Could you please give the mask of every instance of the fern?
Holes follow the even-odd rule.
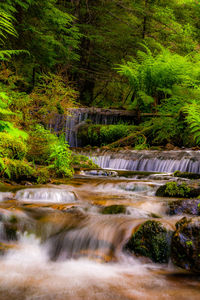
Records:
[[[195,62],[189,57],[172,53],[167,49],[160,46],[160,52],[153,54],[146,45],[143,45],[146,51],[138,51],[137,56],[137,60],[133,59],[119,66],[117,70],[119,73],[127,78],[133,91],[132,99],[136,105],[135,106],[147,105],[148,109],[153,102],[155,105],[160,104],[161,100],[173,96],[173,92],[174,86],[179,86],[185,89],[198,87],[199,82],[200,66],[198,60],[200,59],[196,57]]]
[[[186,122],[187,122],[190,129],[190,131],[192,134],[196,143],[199,144],[200,144],[200,104],[199,104],[195,101],[192,102],[192,103],[188,105],[183,108],[183,112],[186,113]]]
[[[5,38],[6,40],[6,35],[8,34],[10,35],[17,36],[17,33],[12,23],[13,19],[10,15],[5,12],[1,10],[0,11],[0,41],[2,44]]]

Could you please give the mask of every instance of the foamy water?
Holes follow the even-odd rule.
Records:
[[[32,189],[26,188],[28,189],[19,190],[16,194],[15,199],[22,201],[40,202],[45,203],[45,202],[50,203],[72,203],[76,201],[76,197],[74,193],[60,189],[52,188],[30,188]]]

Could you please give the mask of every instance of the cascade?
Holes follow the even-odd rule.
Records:
[[[157,151],[153,150],[149,151],[145,150],[144,151],[130,150],[120,150],[122,151],[115,152],[107,151],[103,152],[83,153],[92,159],[100,167],[104,169],[123,170],[133,171],[150,172],[173,172],[177,170],[184,172],[200,173],[200,151],[185,150],[171,151]]]
[[[54,118],[49,126],[51,130],[52,128],[56,132],[65,132],[66,139],[71,147],[77,147],[81,146],[81,141],[78,140],[77,135],[78,130],[81,125],[85,124],[85,120],[91,120],[92,124],[101,124],[105,125],[116,124],[121,121],[127,123],[132,124],[136,116],[134,111],[130,111],[110,109],[104,109],[92,107],[90,108],[86,108],[70,109],[70,116],[60,115],[56,115],[56,118]]]

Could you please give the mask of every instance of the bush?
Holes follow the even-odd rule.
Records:
[[[50,180],[50,173],[48,167],[41,167],[37,169],[37,183],[40,184],[44,184],[49,182]]]
[[[51,153],[49,158],[50,168],[56,172],[57,176],[67,177],[71,177],[73,174],[73,170],[71,166],[71,152],[69,148],[69,146],[65,140],[64,136],[61,136],[56,144],[52,145],[51,149]]]
[[[35,181],[36,179],[36,172],[32,166],[28,163],[24,161],[10,159],[8,158],[0,158],[0,176],[3,177],[8,178],[17,182],[23,181],[24,180],[28,180]]]
[[[9,158],[22,160],[25,156],[27,152],[27,146],[20,137],[17,138],[8,133],[2,132],[0,132],[0,155],[3,157],[7,157]]]
[[[42,165],[47,165],[49,160],[49,155],[50,157],[52,147],[57,143],[58,143],[58,137],[55,135],[50,133],[50,131],[45,129],[44,127],[40,125],[36,125],[29,134],[28,144],[29,146],[27,157],[29,161],[34,161],[34,163]]]

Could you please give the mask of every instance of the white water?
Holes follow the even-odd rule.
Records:
[[[74,193],[60,189],[52,188],[30,188],[32,189],[27,189],[19,190],[16,194],[15,199],[22,201],[40,202],[45,203],[45,202],[50,203],[71,203],[76,202],[76,197]]]
[[[34,236],[22,236],[18,248],[9,251],[6,257],[1,258],[0,279],[0,291],[3,296],[2,300],[13,299],[46,299],[44,300],[53,299],[57,300],[66,299],[70,300],[89,299],[107,300],[116,299],[122,300],[129,299],[140,299],[147,296],[146,289],[161,288],[166,284],[164,280],[153,274],[151,270],[159,269],[159,267],[152,264],[145,265],[136,259],[130,258],[124,259],[124,262],[112,264],[101,264],[87,259],[71,260],[59,262],[49,262],[47,251]],[[159,297],[154,298],[159,300]]]
[[[157,158],[149,159],[130,160],[121,158],[120,159],[116,158],[111,158],[110,156],[104,155],[106,156],[91,157],[96,164],[101,168],[105,169],[120,170],[136,171],[147,172],[169,172],[171,173],[176,171],[177,170],[184,172],[200,173],[200,165],[199,161],[194,161],[190,159],[186,159],[184,158],[180,160],[176,160],[170,159],[162,160]]]

